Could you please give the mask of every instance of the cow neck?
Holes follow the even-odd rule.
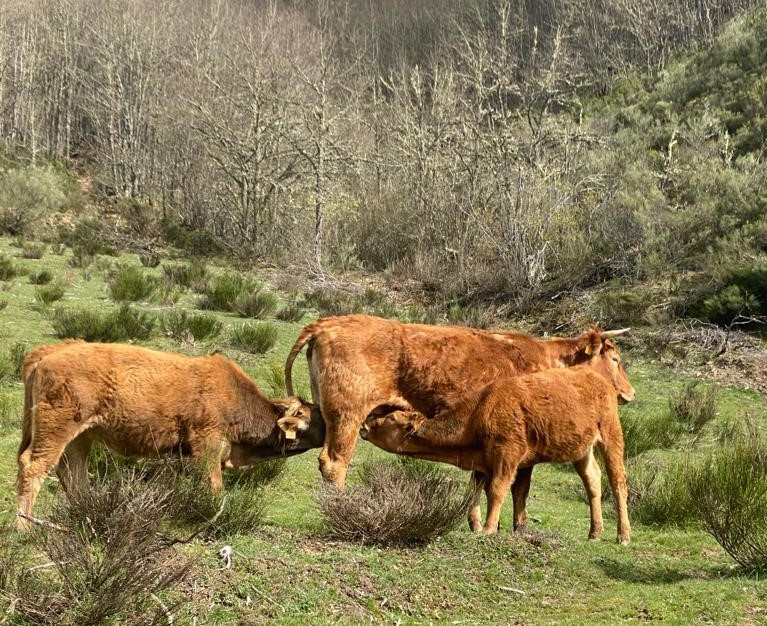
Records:
[[[241,370],[237,366],[232,366],[231,371],[234,385],[237,390],[235,396],[239,404],[232,424],[234,439],[245,442],[265,442],[273,435],[279,412],[275,407],[261,392],[255,383]]]

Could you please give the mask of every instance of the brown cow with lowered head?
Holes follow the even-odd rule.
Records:
[[[69,342],[37,348],[26,357],[23,372],[25,391],[22,440],[18,451],[18,510],[29,516],[44,478],[55,465],[65,490],[81,488],[87,481],[87,455],[93,442],[101,442],[125,456],[151,456],[178,451],[204,462],[214,489],[220,488],[222,466],[243,466],[269,458],[294,454],[323,445],[324,424],[317,408],[294,398],[269,401],[250,378],[234,363],[220,355],[197,357],[155,351],[130,345]],[[26,527],[27,521],[19,516],[18,527]]]
[[[513,483],[514,529],[526,524],[525,508],[533,466],[542,462],[572,462],[583,482],[589,499],[591,518],[589,538],[599,539],[603,526],[601,507],[601,473],[593,454],[594,445],[599,448],[603,456],[618,515],[618,541],[624,545],[630,540],[625,469],[623,463],[624,443],[617,405],[620,400],[634,397],[634,391],[619,360],[607,363],[597,357],[588,363],[568,369],[553,369],[521,376],[498,379],[464,402],[455,412],[428,419],[421,413],[396,411],[386,415],[368,417],[360,433],[364,438],[387,451],[430,460],[450,463],[481,476],[488,499],[488,510],[483,532],[489,534],[497,533],[500,510],[509,488]],[[471,530],[480,531],[479,494],[477,489],[475,506],[470,517]],[[602,350],[602,344],[594,345],[595,354]]]
[[[596,359],[610,362],[618,354],[614,345],[606,340],[627,331],[604,331],[595,326],[577,337],[540,340],[523,333],[478,330],[464,327],[405,324],[392,320],[363,315],[321,318],[303,329],[290,352],[285,365],[286,390],[292,396],[291,369],[296,356],[306,344],[313,401],[319,404],[327,429],[324,447],[319,457],[320,469],[325,479],[343,488],[349,463],[354,453],[360,428],[368,415],[387,413],[394,410],[417,411],[429,417],[457,410],[462,402],[499,377],[513,376],[556,367],[568,367]],[[597,355],[590,351],[596,337],[605,347]]]

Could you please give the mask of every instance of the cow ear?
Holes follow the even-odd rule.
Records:
[[[603,343],[600,329],[593,328],[584,335],[585,346],[584,349],[585,354],[593,358],[599,355],[603,347]]]
[[[289,398],[272,400],[272,402],[280,411],[285,417],[294,416],[300,412],[302,405],[301,401],[295,397],[291,397]]]
[[[296,439],[299,433],[307,430],[310,426],[303,419],[293,416],[289,416],[278,419],[277,424],[284,434],[285,438],[289,440],[293,440]]]

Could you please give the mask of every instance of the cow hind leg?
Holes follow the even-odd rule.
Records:
[[[88,479],[88,457],[91,446],[91,440],[87,433],[83,433],[76,438],[67,445],[56,467],[58,476],[63,488],[70,496],[79,492],[87,487]]]
[[[513,514],[514,518],[513,525],[514,530],[524,529],[527,525],[526,504],[530,486],[533,466],[518,469],[512,486]]]
[[[356,414],[328,414],[323,411],[326,423],[326,434],[324,446],[319,456],[319,463],[320,471],[325,481],[331,483],[340,489],[344,489],[348,467],[356,449],[358,434],[367,414],[367,411]]]
[[[486,481],[486,477],[483,472],[473,471],[471,477],[470,485],[473,490],[473,498],[471,507],[469,512],[468,519],[469,527],[472,532],[478,532],[482,530],[481,513],[481,501],[482,491],[485,486]]]
[[[31,516],[33,508],[44,480],[48,473],[56,466],[66,447],[78,434],[76,428],[49,429],[45,426],[49,423],[43,410],[39,410],[36,421],[36,431],[33,435],[30,445],[19,456],[19,468],[17,480],[17,508],[20,513]],[[31,525],[29,521],[20,516],[17,519],[17,529],[26,530]],[[75,423],[62,419],[63,424]],[[55,411],[62,417],[62,411]],[[50,422],[57,422],[53,418]]]
[[[601,506],[601,472],[594,456],[593,451],[591,447],[587,456],[577,461],[573,462],[573,466],[583,482],[587,495],[590,509],[590,529],[588,538],[594,540],[598,540],[601,536],[603,528],[603,522]]]

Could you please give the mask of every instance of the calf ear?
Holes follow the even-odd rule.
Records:
[[[285,438],[289,440],[293,440],[297,438],[298,434],[309,429],[309,425],[303,419],[293,416],[287,416],[277,420],[277,424],[284,434]]]
[[[601,333],[594,329],[593,329],[586,333],[584,338],[585,342],[584,352],[592,358],[598,356],[602,350],[603,344]]]

